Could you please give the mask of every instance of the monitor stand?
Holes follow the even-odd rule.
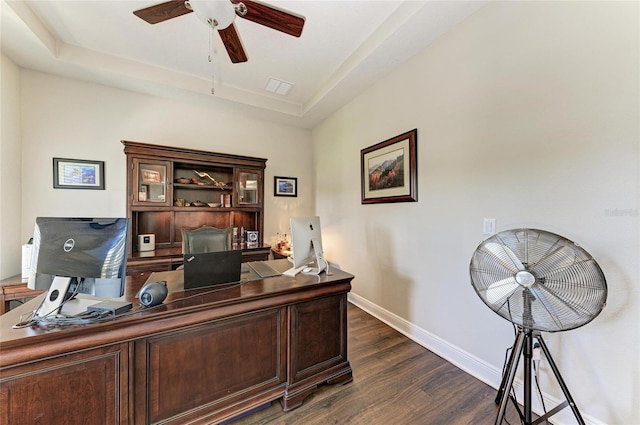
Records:
[[[326,270],[326,274],[329,275],[329,268],[328,263],[325,259],[322,250],[322,244],[317,242],[316,240],[312,239],[311,241],[315,256],[316,260],[317,267],[311,267],[311,270],[307,271],[302,270],[304,274],[319,275],[321,272]]]
[[[48,316],[58,314],[63,303],[65,301],[67,292],[71,283],[72,278],[66,277],[55,276],[51,285],[43,300],[34,313],[35,317],[39,317],[44,318]]]
[[[305,274],[318,275],[324,271],[326,271],[327,276],[330,276],[329,269],[329,263],[324,259],[324,255],[322,252],[322,244],[315,242],[312,238],[311,243],[313,247],[313,251],[315,259],[315,263],[318,267],[311,267],[311,263],[305,264],[301,266],[296,268],[292,267],[286,271],[282,272],[283,275],[291,277],[295,277],[299,273]],[[294,260],[289,259],[290,262]]]
[[[332,274],[329,271],[329,263],[325,259],[322,250],[321,251],[322,244],[312,239],[311,242],[313,248],[316,261],[317,267],[311,267],[306,264],[300,267],[296,268],[291,268],[282,273],[283,275],[291,277],[295,277],[299,273],[310,275],[319,275],[323,271],[325,271],[327,276]]]

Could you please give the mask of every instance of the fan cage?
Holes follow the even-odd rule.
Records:
[[[470,274],[472,286],[485,304],[499,315],[513,323],[527,329],[549,332],[565,331],[582,326],[594,319],[605,306],[607,295],[607,288],[605,276],[595,260],[579,245],[554,233],[535,229],[513,229],[497,233],[484,240],[476,249],[470,261]]]

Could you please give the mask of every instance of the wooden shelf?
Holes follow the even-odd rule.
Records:
[[[235,227],[259,231],[259,246],[262,246],[264,219],[263,208],[265,158],[259,158],[127,141],[122,141],[127,159],[127,215],[131,220],[130,246],[128,267],[135,271],[137,267],[156,267],[160,270],[174,269],[177,255],[172,255],[164,261],[160,255],[160,261],[140,263],[143,256],[138,255],[138,234],[155,234],[156,249],[181,249],[181,228],[195,228],[206,225],[222,228]],[[218,187],[213,184],[175,183],[177,179],[198,179],[203,182],[207,177],[199,177],[197,173],[206,173],[217,181],[226,183],[226,187]],[[197,202],[226,204],[220,200],[221,196],[228,197],[228,206],[175,206],[177,199],[186,203]],[[252,255],[252,261],[258,257],[268,259],[268,248],[264,253]]]

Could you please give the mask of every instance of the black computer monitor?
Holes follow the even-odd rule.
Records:
[[[97,218],[37,217],[35,225],[33,239],[33,249],[28,284],[28,288],[50,291],[45,299],[46,306],[39,312],[42,316],[58,312],[49,310],[59,308],[61,297],[69,293],[81,293],[93,295],[97,297],[116,298],[123,295],[126,281],[126,265],[129,228],[129,218]],[[56,295],[54,303],[47,303],[53,295]]]

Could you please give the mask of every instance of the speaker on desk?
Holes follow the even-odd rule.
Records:
[[[138,294],[139,301],[143,306],[148,307],[152,307],[161,304],[166,298],[168,294],[168,290],[166,284],[163,280],[159,282],[151,282],[144,285]]]

